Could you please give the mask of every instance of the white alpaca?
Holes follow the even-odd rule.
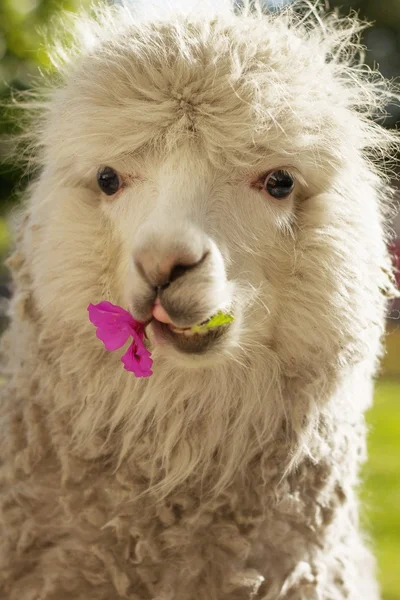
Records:
[[[278,600],[377,600],[373,561],[358,529],[356,488],[359,463],[364,459],[365,427],[363,414],[372,399],[372,378],[378,366],[387,294],[392,293],[383,217],[391,195],[380,160],[393,154],[398,139],[371,119],[388,96],[384,82],[357,65],[356,22],[284,13],[266,16],[243,9],[238,15],[223,8],[198,16],[171,10],[157,20],[120,8],[101,11],[95,21],[78,23],[75,45],[58,67],[60,75],[44,101],[35,104],[34,151],[42,167],[21,216],[16,250],[10,261],[16,285],[9,328],[2,341],[4,383],[1,388],[0,485],[0,598],[6,600]],[[153,319],[147,330],[154,363],[152,377],[138,380],[119,361],[122,351],[106,352],[88,320],[87,305],[106,299],[129,309],[138,320]],[[233,312],[234,323],[200,338],[172,332],[170,323],[187,328],[208,318],[221,308]]]

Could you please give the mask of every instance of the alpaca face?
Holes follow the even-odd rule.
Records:
[[[251,329],[251,319],[266,323],[271,306],[275,299],[274,287],[268,279],[265,267],[271,247],[289,234],[295,197],[295,176],[282,169],[250,173],[224,174],[207,162],[198,150],[186,145],[166,159],[156,162],[152,156],[137,164],[128,162],[99,170],[100,205],[121,244],[121,267],[117,281],[118,293],[137,319],[152,322],[148,329],[152,342],[159,345],[163,352],[184,354],[186,360],[195,358],[198,364],[200,354],[220,353],[238,343],[241,328]],[[235,318],[234,323],[202,334],[190,334],[187,329],[208,319],[219,310],[231,311]],[[104,185],[100,173],[108,175],[112,183]],[[267,308],[260,301],[260,295],[269,299]]]

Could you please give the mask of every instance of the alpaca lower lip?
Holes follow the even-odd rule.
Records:
[[[185,333],[178,333],[169,326],[154,319],[151,324],[157,336],[161,337],[162,340],[172,344],[175,348],[184,353],[202,354],[206,352],[214,343],[217,340],[225,334],[226,330],[229,325],[225,325],[217,328],[208,330],[206,333],[196,333],[189,335],[185,335]]]

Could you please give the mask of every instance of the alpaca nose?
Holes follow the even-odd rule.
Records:
[[[184,275],[189,271],[195,268],[204,261],[207,252],[202,253],[200,257],[195,255],[189,251],[173,252],[164,252],[161,257],[156,253],[147,249],[139,251],[135,255],[134,260],[136,267],[143,278],[147,280],[150,285],[156,289],[165,289],[173,282]]]

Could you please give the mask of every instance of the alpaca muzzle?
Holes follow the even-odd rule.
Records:
[[[190,352],[202,352],[228,329],[230,319],[213,327],[207,328],[203,325],[221,311],[229,310],[230,296],[222,255],[214,242],[198,228],[189,223],[177,223],[173,224],[169,221],[160,227],[145,226],[140,232],[133,255],[133,260],[136,285],[132,288],[133,292],[132,312],[136,317],[146,321],[151,320],[156,342],[171,343],[181,351]]]

